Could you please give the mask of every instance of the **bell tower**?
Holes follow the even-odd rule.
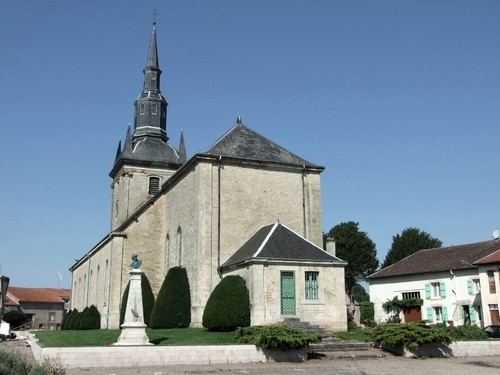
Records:
[[[123,147],[119,143],[114,165],[109,175],[113,179],[111,231],[115,230],[122,224],[142,205],[152,196],[160,192],[161,186],[186,160],[186,154],[183,136],[181,132],[180,143],[178,150],[168,143],[167,128],[167,109],[168,103],[161,93],[160,80],[162,72],[159,66],[156,31],[156,22],[154,22],[150,41],[146,66],[143,71],[144,77],[143,89],[133,104],[135,109],[133,132],[129,126]]]

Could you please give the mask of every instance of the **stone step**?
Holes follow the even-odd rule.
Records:
[[[309,350],[312,351],[366,351],[371,349],[371,344],[364,342],[345,342],[340,340],[338,341],[323,341],[319,343],[313,343],[309,344]]]

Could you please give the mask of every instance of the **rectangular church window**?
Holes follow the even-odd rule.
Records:
[[[307,271],[309,272],[305,272],[305,298],[308,300],[315,300],[319,299],[319,291],[318,278],[319,272],[311,271]]]

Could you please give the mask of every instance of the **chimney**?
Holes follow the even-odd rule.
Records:
[[[330,255],[335,256],[336,256],[336,250],[335,241],[333,236],[327,236],[326,241],[326,250]]]

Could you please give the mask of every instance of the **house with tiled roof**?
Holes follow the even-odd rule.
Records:
[[[379,322],[386,321],[389,317],[382,307],[384,303],[396,297],[400,300],[422,299],[423,305],[408,305],[404,307],[400,317],[402,321],[428,320],[435,323],[442,322],[458,325],[469,323],[485,326],[491,324],[499,324],[498,307],[500,303],[500,239],[495,238],[487,241],[430,249],[421,250],[391,265],[368,276],[370,299],[375,305],[375,320]]]
[[[54,330],[59,329],[64,315],[69,307],[70,289],[42,288],[32,288],[9,286],[6,294],[5,309],[6,312],[14,310],[22,312],[26,317],[31,329],[45,329]]]
[[[123,147],[120,142],[111,173],[111,227],[106,229],[108,234],[71,266],[71,308],[80,311],[93,304],[101,313],[101,328],[118,328],[123,293],[130,278],[131,254],[137,254],[142,261],[141,270],[149,280],[153,293],[157,295],[169,269],[180,266],[186,269],[190,287],[192,326],[201,326],[204,309],[209,296],[226,274],[238,273],[245,279],[251,298],[251,324],[278,323],[292,317],[340,331],[347,329],[347,321],[344,288],[344,262],[321,249],[323,242],[321,195],[321,175],[325,167],[300,157],[250,128],[238,116],[236,123],[204,150],[188,158],[182,133],[178,149],[170,145],[167,133],[167,102],[160,92],[160,69],[158,64],[156,30],[154,24],[150,42],[142,90],[134,103],[134,129],[127,132]],[[283,224],[274,227],[276,220]]]

